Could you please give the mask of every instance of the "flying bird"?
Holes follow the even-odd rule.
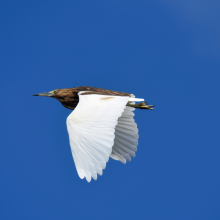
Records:
[[[150,110],[154,110],[153,105],[148,105],[143,99],[137,98],[132,94],[85,86],[75,87],[77,88],[58,89],[44,93],[35,94],[32,96],[43,96],[55,98],[66,108],[73,110],[66,120],[67,128],[72,154],[78,175],[81,179],[85,178],[89,183],[92,177],[95,181],[97,178],[97,174],[102,175],[108,161],[110,157],[125,164],[127,161],[131,161],[131,157],[135,157],[135,152],[137,151],[138,139],[139,138],[137,126],[133,118],[135,108]],[[142,102],[136,105],[135,102]]]

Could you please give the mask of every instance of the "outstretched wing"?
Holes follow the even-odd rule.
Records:
[[[129,99],[129,96],[119,96],[99,95],[95,94],[91,95],[83,95],[83,92],[79,92],[79,103],[74,111],[68,116],[67,121],[67,128],[69,135],[70,144],[73,157],[78,174],[81,179],[85,177],[88,182],[91,182],[91,177],[96,180],[97,178],[97,173],[102,176],[102,170],[106,168],[106,163],[109,159],[109,157],[112,152],[112,147],[114,144],[115,134],[115,128],[118,122],[118,119],[122,114],[124,110]]]
[[[115,129],[115,134],[114,145],[112,149],[112,153],[111,153],[110,157],[116,160],[120,160],[121,162],[125,164],[126,160],[131,161],[131,157],[129,156],[136,157],[135,152],[137,151],[138,139],[139,138],[137,125],[133,119],[134,115],[133,111],[136,109],[131,107],[127,106],[126,107],[124,111],[120,117],[118,118],[118,122]]]

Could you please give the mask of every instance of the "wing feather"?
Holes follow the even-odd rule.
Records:
[[[123,113],[130,96],[119,96],[99,95],[95,94],[91,95],[82,95],[83,92],[79,92],[79,103],[74,111],[67,117],[67,128],[69,135],[71,150],[77,171],[80,178],[85,178],[89,183],[93,177],[96,181],[97,177],[97,173],[101,176],[106,166],[106,163],[109,159],[109,157],[112,152],[112,148],[114,144],[115,134],[115,128],[118,123],[118,119]],[[130,157],[121,147],[115,151],[121,161],[125,163]],[[127,134],[122,132],[119,136],[124,134],[124,138],[133,143],[134,141],[133,136],[128,138]],[[127,112],[127,116],[131,116],[130,112]],[[125,123],[130,123],[130,121],[125,120]],[[127,126],[122,123],[121,126]]]
[[[133,111],[135,110],[134,108],[127,106],[124,111],[120,118],[118,118],[118,124],[116,125],[115,132],[115,137],[114,144],[111,156],[113,159],[121,161],[122,163],[126,163],[126,160],[131,162],[131,157],[136,157],[135,152],[137,151],[138,139],[139,138],[137,125],[133,119],[134,115]]]

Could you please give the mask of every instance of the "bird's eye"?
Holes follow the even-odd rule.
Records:
[[[57,92],[57,90],[53,90],[49,92],[52,94],[55,95]]]

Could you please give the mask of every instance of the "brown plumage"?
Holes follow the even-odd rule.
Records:
[[[46,96],[54,98],[61,102],[61,104],[65,107],[69,109],[75,109],[75,108],[79,102],[79,98],[78,93],[81,91],[87,91],[81,95],[85,95],[96,94],[104,95],[123,96],[130,96],[130,93],[126,93],[109,90],[93,87],[85,86],[81,86],[79,87],[63,89],[58,89],[54,90],[49,93],[43,93],[33,95],[35,96]]]
[[[74,110],[79,102],[79,98],[78,93],[82,91],[86,91],[80,95],[88,95],[97,94],[102,95],[121,96],[130,96],[133,94],[129,93],[126,93],[109,90],[93,87],[85,86],[81,86],[79,87],[63,89],[57,89],[50,92],[44,93],[35,94],[34,96],[45,96],[54,98],[61,102],[61,103],[64,107]],[[135,104],[128,103],[127,106],[131,106],[132,107],[142,109],[153,110],[154,105],[149,105],[145,102],[140,103],[135,105]]]

